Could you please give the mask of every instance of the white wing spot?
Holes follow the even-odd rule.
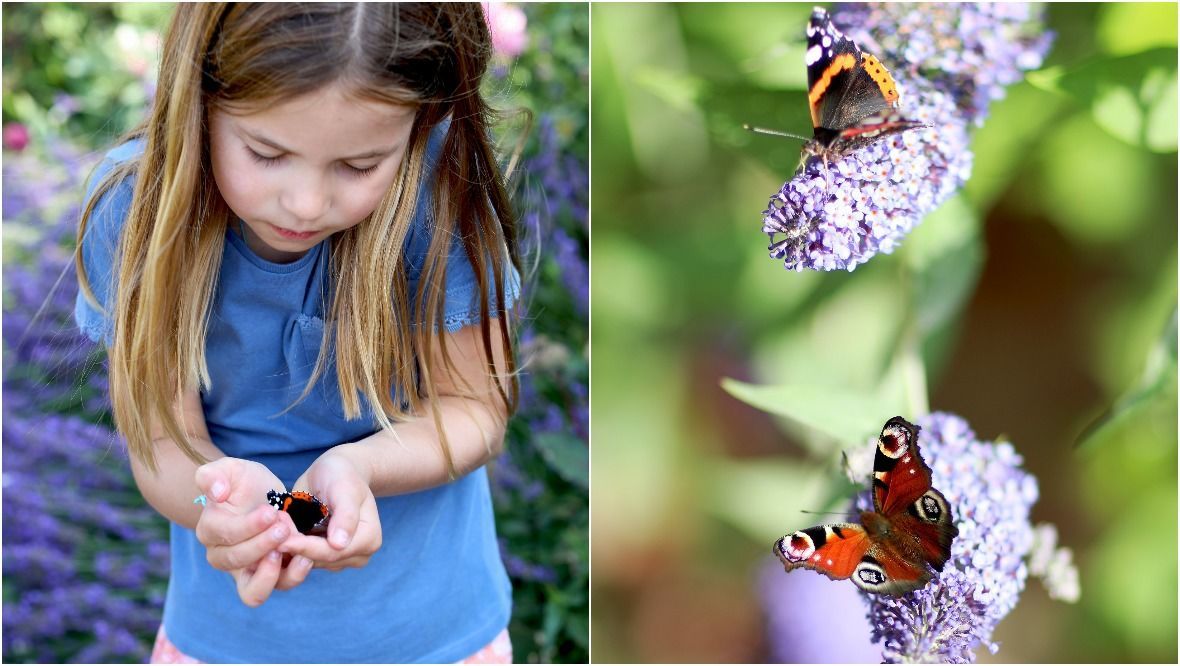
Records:
[[[822,43],[824,47],[830,47],[832,43],[832,39],[830,35],[825,34],[822,39]]]
[[[916,472],[916,470],[911,468],[909,471],[910,474],[915,474]]]
[[[827,560],[827,565],[829,565],[829,566],[833,564],[833,561],[830,559]]]
[[[813,560],[817,561],[820,559],[820,555],[819,554],[815,554],[817,555],[814,555]]]
[[[808,49],[805,55],[805,65],[810,66],[817,62],[822,57],[822,49],[817,43]]]
[[[909,463],[910,459],[910,458],[907,454],[902,460],[903,463]]]

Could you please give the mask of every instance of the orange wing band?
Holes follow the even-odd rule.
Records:
[[[811,86],[808,97],[813,127],[819,127],[818,103],[830,85],[833,78],[842,71],[854,69],[856,62],[852,54],[845,53],[834,58],[818,80]]]

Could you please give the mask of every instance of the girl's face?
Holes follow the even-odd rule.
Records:
[[[413,108],[360,100],[346,96],[341,86],[334,85],[254,112],[241,114],[214,109],[209,112],[212,171],[218,188],[227,205],[247,225],[246,242],[257,255],[274,263],[294,261],[331,234],[353,227],[372,212],[391,186],[406,150],[415,113]]]

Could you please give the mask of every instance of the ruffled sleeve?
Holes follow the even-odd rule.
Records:
[[[84,238],[80,239],[83,262],[91,290],[104,310],[98,310],[79,289],[75,306],[75,320],[80,330],[93,341],[101,341],[109,347],[113,343],[114,331],[111,316],[115,302],[117,254],[120,235],[132,202],[135,180],[132,175],[106,191],[94,206]],[[95,171],[87,187],[85,202],[89,202],[102,179],[119,163],[135,157],[142,152],[142,141],[132,141],[111,150]]]
[[[424,172],[428,177],[423,178],[419,189],[417,209],[411,229],[407,235],[405,259],[407,263],[409,293],[411,300],[415,296],[435,228],[431,218],[433,207],[433,183],[436,178],[441,149],[449,123],[444,123],[434,130],[428,144],[428,150]],[[466,254],[462,240],[456,235],[450,244],[446,261],[446,277],[444,307],[444,326],[447,332],[454,332],[466,326],[480,323],[480,292],[474,269]],[[520,295],[521,277],[508,259],[506,250],[502,262],[504,273],[502,277],[506,308],[510,308]],[[494,312],[498,303],[494,291],[490,258],[485,264],[489,273],[487,282],[489,286],[489,309]]]

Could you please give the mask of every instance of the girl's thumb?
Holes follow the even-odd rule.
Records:
[[[200,490],[204,492],[211,501],[221,502],[226,500],[228,495],[228,484],[221,473],[214,468],[215,463],[209,463],[197,468],[195,475],[195,481]]]

